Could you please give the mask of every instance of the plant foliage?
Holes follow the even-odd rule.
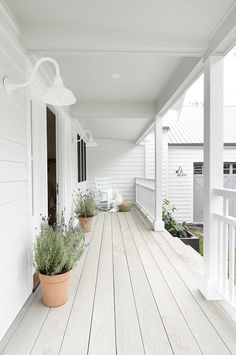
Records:
[[[172,234],[173,237],[184,238],[188,237],[189,235],[189,230],[185,222],[181,223],[176,223],[176,225],[169,230],[170,234]]]
[[[85,218],[94,216],[96,213],[95,195],[94,192],[89,189],[88,189],[83,192],[81,189],[78,193],[77,192],[75,199],[74,197],[75,209],[75,213],[77,217],[83,217]]]
[[[84,235],[82,231],[77,232],[73,229],[71,220],[68,225],[65,224],[62,216],[61,220],[54,228],[49,225],[47,220],[44,219],[41,224],[41,229],[40,233],[37,237],[34,247],[34,264],[38,271],[42,274],[51,276],[66,273],[72,269],[83,254],[84,246]]]
[[[181,223],[177,223],[177,222],[173,216],[173,214],[176,210],[176,208],[168,199],[164,199],[162,207],[162,216],[164,223],[165,228],[172,236],[180,238],[184,238],[189,236],[190,232],[186,223],[185,222]]]
[[[164,223],[165,229],[169,231],[170,230],[175,227],[176,223],[177,223],[173,216],[173,214],[176,210],[176,207],[172,204],[171,203],[168,199],[164,199],[163,201],[162,210],[162,218]]]

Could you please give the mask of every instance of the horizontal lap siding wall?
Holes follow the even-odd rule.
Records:
[[[147,178],[151,178],[155,179],[155,140],[154,133],[152,133],[148,136],[148,140],[145,145],[145,151],[146,149],[145,158],[145,175]],[[165,198],[168,194],[168,134],[166,130],[163,130],[162,141],[163,142],[162,147],[162,180],[162,184],[163,198]]]
[[[183,147],[169,146],[169,153],[168,176],[168,197],[172,203],[176,206],[175,218],[179,221],[184,221],[191,222],[193,213],[193,162],[203,162],[203,151],[202,147]],[[177,176],[176,171],[181,165],[184,173],[188,175],[185,176]]]
[[[88,182],[94,187],[94,178],[98,176],[110,176],[112,180],[112,185],[114,190],[121,190],[124,201],[135,201],[135,189],[134,187],[135,177],[144,177],[144,145],[136,145],[130,142],[110,140],[95,140],[98,142],[98,146],[94,148],[87,148],[87,174]]]
[[[175,213],[175,216],[178,221],[183,221],[192,222],[193,220],[193,162],[203,162],[203,147],[201,146],[197,147],[169,146],[168,171],[168,197],[177,209]],[[231,147],[225,147],[224,152],[224,162],[236,162],[236,149]],[[187,175],[179,178],[176,174],[176,170],[180,166],[182,166],[183,170]]]
[[[2,337],[19,311],[32,290],[32,271],[30,251],[31,241],[31,237],[29,232],[28,185],[27,126],[26,101],[26,94],[25,90],[20,90],[16,92],[11,96],[7,94],[1,84],[0,89],[0,244],[0,278],[1,282],[0,303],[0,338]],[[1,76],[7,74],[13,81],[20,82],[25,81],[25,56],[18,42],[16,31],[13,24],[1,4],[0,9],[0,68]]]

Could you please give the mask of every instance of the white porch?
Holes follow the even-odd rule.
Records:
[[[56,309],[49,309],[43,306],[39,289],[30,297],[11,327],[0,345],[0,354],[5,355],[44,355],[102,354],[134,355],[195,354],[222,355],[236,353],[236,344],[235,340],[236,324],[232,313],[227,313],[227,307],[224,302],[207,302],[198,290],[198,280],[202,265],[202,258],[189,247],[165,232],[153,232],[150,226],[136,208],[131,213],[123,214],[98,213],[92,235],[87,236],[89,245],[75,272],[69,302],[63,307]]]
[[[118,354],[122,355],[141,354],[236,354],[235,333],[235,315],[230,306],[236,307],[235,276],[235,235],[236,219],[229,215],[229,199],[236,196],[236,192],[223,189],[222,165],[223,161],[223,74],[222,61],[227,52],[234,46],[236,38],[236,2],[229,0],[210,1],[158,0],[125,2],[89,1],[57,1],[8,0],[0,3],[0,69],[2,77],[9,77],[14,84],[27,81],[38,58],[51,55],[58,62],[65,85],[74,92],[78,102],[70,109],[46,104],[40,98],[54,76],[49,67],[42,67],[27,90],[17,90],[10,96],[2,85],[0,92],[0,278],[3,291],[0,295],[0,338],[8,331],[0,346],[2,354],[49,354]],[[69,301],[66,306],[55,310],[42,307],[39,291],[32,295],[32,244],[42,215],[49,215],[48,162],[47,107],[55,117],[55,152],[56,168],[55,177],[56,211],[64,211],[67,221],[73,214],[72,195],[75,189],[84,185],[99,172],[115,172],[114,189],[118,181],[126,199],[138,204],[152,222],[153,233],[137,210],[125,215],[99,214],[90,244],[76,272]],[[205,76],[204,125],[205,212],[204,221],[204,259],[166,232],[162,219],[162,117],[182,96],[187,89],[203,72]],[[147,181],[143,167],[142,148],[139,143],[151,129],[155,128],[155,179]],[[102,142],[85,159],[86,141],[80,149],[77,144],[86,130],[91,130],[95,140]]]

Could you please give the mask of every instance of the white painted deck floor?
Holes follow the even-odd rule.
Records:
[[[67,304],[56,309],[50,309],[42,305],[40,291],[36,291],[28,300],[0,345],[0,354],[9,355],[52,355],[56,354],[67,355],[162,355],[177,354],[181,355],[210,354],[215,355],[236,354],[236,327],[235,318],[227,312],[223,302],[206,302],[197,289],[198,272],[202,262],[201,257],[177,239],[170,237],[167,232],[160,233],[152,232],[142,215],[134,208],[130,213],[120,213],[116,214],[98,213],[92,235],[88,237],[90,242],[76,270],[71,286],[71,294]]]

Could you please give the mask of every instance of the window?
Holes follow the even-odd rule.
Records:
[[[223,173],[224,175],[235,174],[236,176],[236,163],[230,163],[226,162],[228,163],[224,163],[223,168]],[[194,175],[202,175],[203,173],[203,163],[201,162],[197,162],[195,163],[194,164]]]
[[[194,163],[194,175],[202,175],[203,173],[203,163],[199,162],[200,163]]]
[[[77,149],[78,167],[78,181],[79,183],[85,181],[87,177],[86,176],[86,144],[83,140],[80,140],[80,135],[77,135],[77,140],[79,140],[77,144]]]
[[[232,173],[235,174],[236,174],[236,165],[234,162],[232,165]]]

